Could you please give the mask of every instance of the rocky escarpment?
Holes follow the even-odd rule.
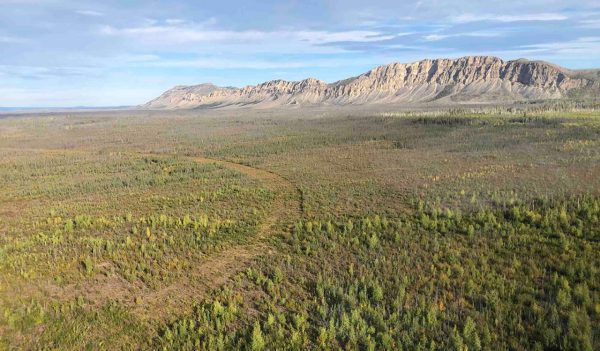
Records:
[[[202,97],[208,96],[214,93],[234,90],[230,88],[222,88],[209,83],[190,86],[177,86],[167,91],[157,98],[145,105],[154,108],[192,108],[198,106],[198,101],[202,100]]]
[[[179,85],[143,106],[149,108],[190,108],[199,107],[254,106],[267,107],[302,104],[341,104],[456,102],[493,102],[561,98],[574,90],[600,90],[600,83],[589,75],[579,74],[546,62],[521,60],[505,61],[495,57],[485,56],[472,56],[455,59],[424,60],[408,64],[396,63],[378,67],[359,76],[330,84],[311,78],[296,82],[278,80],[241,88],[220,88],[210,84],[184,87]]]

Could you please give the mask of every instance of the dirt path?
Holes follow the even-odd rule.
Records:
[[[288,180],[273,172],[227,161],[200,157],[194,157],[193,160],[200,163],[215,163],[253,178],[265,181],[276,195],[273,203],[271,212],[259,226],[256,235],[248,243],[227,248],[220,252],[211,255],[194,267],[189,280],[177,282],[167,287],[144,294],[144,304],[135,310],[143,316],[149,311],[153,311],[151,318],[163,319],[161,313],[154,313],[160,311],[164,312],[175,311],[182,312],[188,307],[191,300],[198,300],[214,289],[224,285],[234,276],[247,268],[254,259],[272,253],[266,240],[272,235],[283,229],[280,224],[302,217],[302,205],[299,190]]]
[[[228,161],[199,157],[186,157],[202,164],[211,163],[221,165],[227,168],[244,174],[252,178],[262,180],[275,194],[270,213],[259,226],[256,234],[245,243],[228,247],[221,251],[209,255],[195,265],[187,276],[167,286],[152,291],[144,286],[127,282],[121,275],[96,276],[94,280],[60,287],[51,282],[38,286],[43,294],[54,299],[63,300],[83,296],[96,305],[101,305],[111,300],[117,300],[130,307],[133,312],[142,319],[151,320],[164,320],[173,314],[182,314],[190,311],[194,301],[199,301],[213,290],[223,286],[233,277],[247,268],[254,259],[273,253],[267,241],[269,237],[284,229],[283,224],[292,222],[302,216],[301,194],[298,188],[288,180],[273,172]],[[85,151],[73,150],[22,149],[18,151],[27,151],[62,154],[69,153],[74,154],[85,153]],[[183,157],[179,155],[155,154],[143,154],[155,157],[170,156]],[[143,300],[142,304],[135,304],[134,299],[141,296]]]

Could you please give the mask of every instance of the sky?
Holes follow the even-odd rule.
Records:
[[[188,85],[209,82],[223,86],[244,86],[274,79],[298,80],[313,77],[329,82],[357,75],[380,65],[395,62],[411,62],[427,58],[451,58],[469,55],[492,55],[507,59],[525,58],[546,60],[572,69],[600,68],[600,0],[461,1],[439,0],[406,1],[398,0],[307,0],[163,1],[109,0],[99,1],[77,0],[0,0],[0,106],[38,107],[135,105],[143,103],[176,85]]]

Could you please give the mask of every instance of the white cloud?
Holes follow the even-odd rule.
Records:
[[[391,45],[386,45],[385,48],[392,49],[425,49],[425,47],[419,46],[408,45],[402,44],[389,44]]]
[[[166,19],[165,22],[166,24],[171,25],[177,25],[181,24],[186,23],[186,20],[182,19],[180,19],[174,18],[176,19]]]
[[[431,34],[423,36],[423,39],[427,41],[437,41],[445,39],[449,37],[452,37],[452,35],[445,34],[447,35],[441,34]]]
[[[481,14],[471,14],[468,13],[461,15],[450,18],[453,23],[466,23],[483,21],[504,22],[538,21],[560,21],[568,19],[566,15],[555,13],[542,13],[532,14],[510,15]]]
[[[104,16],[104,13],[92,10],[79,10],[75,12],[80,15],[94,17],[100,17]]]
[[[0,36],[0,43],[11,44],[18,44],[25,43],[29,41],[28,39],[24,38],[9,36]]]
[[[504,35],[504,32],[496,31],[475,31],[471,32],[454,33],[446,34],[438,34],[434,33],[423,36],[424,41],[437,41],[449,38],[458,37],[478,37],[483,38],[500,37]]]
[[[160,60],[160,56],[151,54],[129,54],[127,55],[123,55],[115,58],[112,60],[117,60],[124,63],[135,63],[152,62]]]
[[[338,32],[316,31],[302,31],[298,32],[273,32],[279,35],[292,38],[296,38],[300,40],[315,44],[322,44],[338,42],[371,42],[382,41],[392,39],[396,36],[392,35],[386,35],[379,32],[371,31],[350,31]]]
[[[192,68],[211,69],[283,69],[298,68],[310,66],[308,62],[291,61],[277,62],[266,60],[241,60],[222,58],[207,58],[205,59],[177,60],[166,60],[149,63],[149,66],[160,67]]]
[[[231,59],[220,57],[214,58],[207,58],[183,60],[164,60],[149,62],[143,65],[153,67],[184,68],[213,69],[253,69],[257,70],[278,69],[292,69],[314,67],[336,67],[359,64],[364,64],[366,60],[352,59],[342,59],[338,58],[332,59],[296,60],[291,61],[289,60],[284,61],[255,59]]]
[[[158,26],[150,26],[123,28],[119,29],[111,26],[105,26],[101,29],[101,33],[107,35],[128,37],[151,42],[180,43],[192,42],[229,41],[254,41],[262,39],[268,35],[264,32],[256,31],[246,31],[240,32],[232,31],[214,30],[198,29],[180,26]]]
[[[63,66],[42,66],[20,65],[0,65],[0,73],[7,76],[17,77],[23,79],[31,79],[35,80],[59,78],[64,78],[68,79],[77,76],[83,76],[90,77],[98,74],[98,68],[78,66],[77,67]]]
[[[600,19],[591,19],[587,20],[583,20],[579,22],[580,26],[584,28],[595,29],[600,29]]]
[[[593,56],[600,52],[600,37],[582,37],[574,40],[561,42],[555,42],[525,45],[519,46],[530,54],[543,55],[550,57],[572,57]]]
[[[117,28],[110,26],[103,26],[100,32],[105,35],[128,37],[150,42],[172,43],[205,42],[284,42],[289,41],[304,42],[315,45],[339,42],[374,42],[392,39],[396,35],[390,35],[377,31],[358,30],[350,31],[265,31],[252,30],[240,31],[206,29],[206,25],[157,25],[123,28]]]

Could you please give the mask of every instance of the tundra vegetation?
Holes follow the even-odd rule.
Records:
[[[88,112],[4,116],[0,121],[0,349],[267,350],[341,349],[350,350],[596,350],[600,348],[600,116],[597,103],[558,102],[542,104],[460,109],[418,110],[319,108],[276,110],[225,110]]]

